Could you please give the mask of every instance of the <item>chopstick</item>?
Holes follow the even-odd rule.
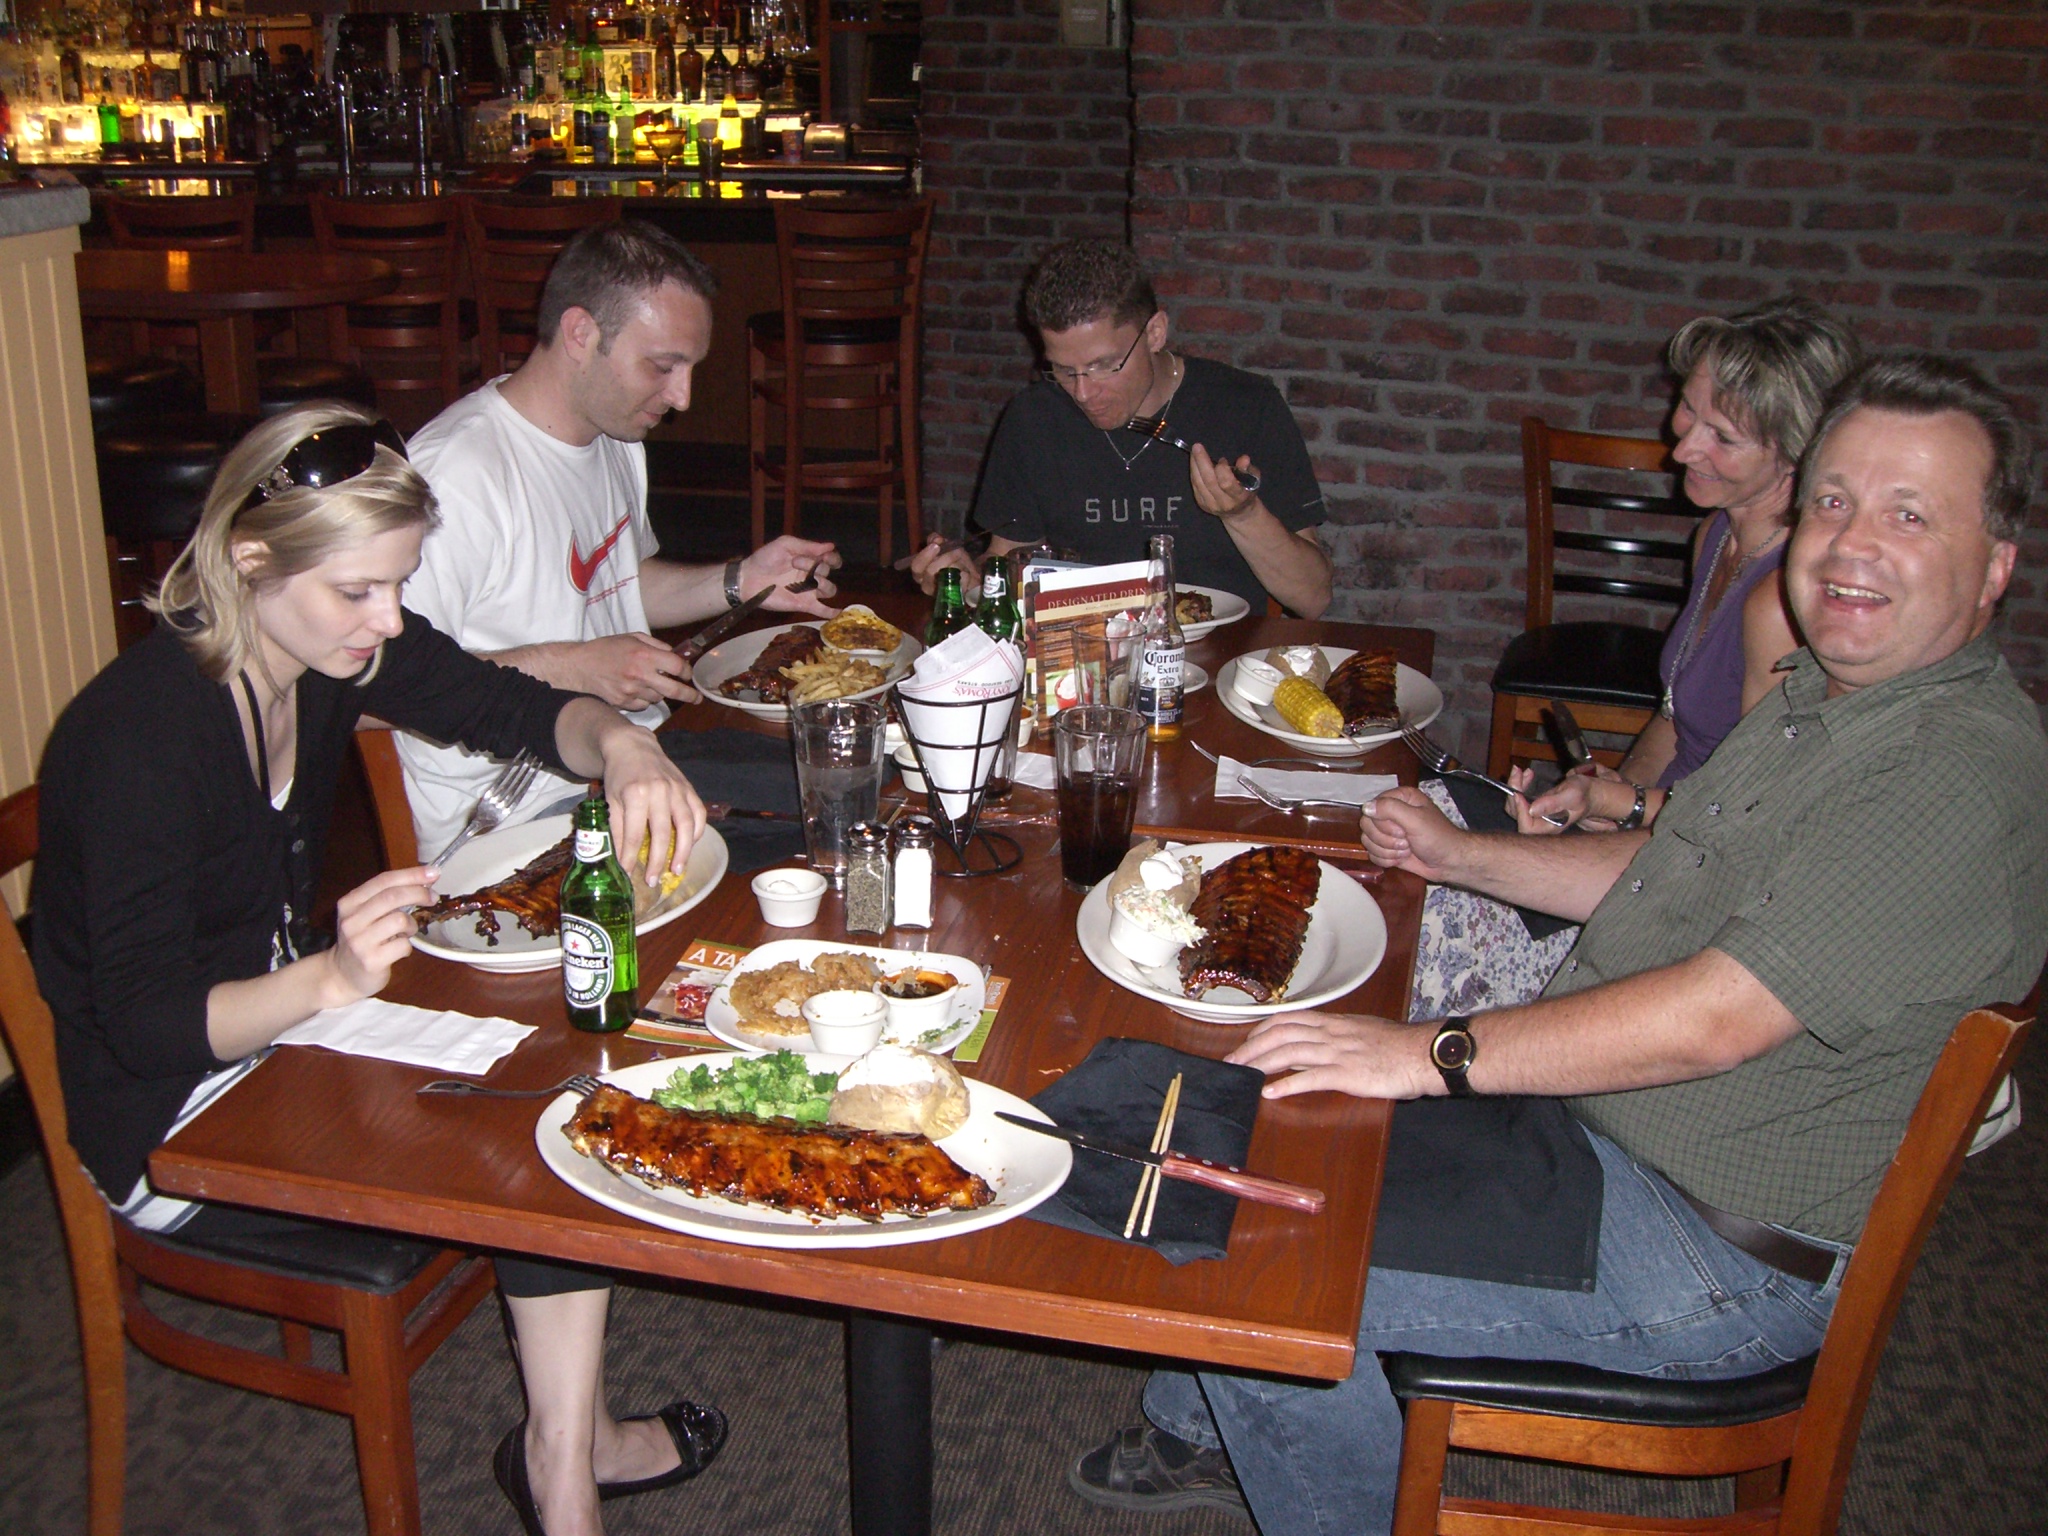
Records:
[[[1142,1172],[1123,1234],[1128,1241],[1137,1225],[1142,1208],[1143,1217],[1141,1236],[1149,1239],[1160,1177],[1159,1169],[1147,1166]],[[1152,1153],[1163,1153],[1169,1145],[1182,1086],[1182,1073],[1176,1073],[1168,1088],[1149,1148]]]

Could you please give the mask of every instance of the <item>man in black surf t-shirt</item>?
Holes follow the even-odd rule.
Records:
[[[1228,590],[1261,607],[1269,595],[1297,614],[1319,617],[1331,599],[1331,565],[1313,533],[1326,511],[1301,434],[1277,389],[1264,378],[1211,361],[1181,357],[1167,349],[1168,320],[1145,273],[1127,249],[1109,242],[1077,241],[1053,248],[1033,272],[1025,291],[1025,315],[1041,336],[1045,377],[1009,402],[996,429],[971,521],[992,534],[991,553],[1004,553],[1043,542],[1098,563],[1144,558],[1149,534],[1174,534],[1177,581]],[[957,565],[976,577],[974,562],[960,550],[937,555],[929,544],[912,564],[927,590],[941,565]],[[1139,416],[1166,419],[1165,435],[1190,443],[1191,453],[1124,428]],[[1260,490],[1246,491],[1231,466],[1258,473]]]

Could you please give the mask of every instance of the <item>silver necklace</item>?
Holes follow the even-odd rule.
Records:
[[[1731,544],[1737,546],[1738,554],[1722,596],[1724,602],[1727,592],[1733,590],[1748,565],[1775,547],[1786,534],[1782,528],[1755,550],[1745,554],[1740,551],[1736,532],[1731,520],[1727,534],[1717,547],[1701,592],[1701,602],[1695,607],[1672,667],[1671,680],[1665,686],[1659,708],[1663,718],[1674,718],[1673,690],[1676,682],[1683,673],[1708,617],[1706,600],[1724,557]]]
[[[1156,436],[1148,434],[1135,452],[1128,456],[1122,454],[1109,430],[1103,428],[1102,433],[1106,442],[1127,472],[1131,471],[1135,463],[1153,444]],[[1176,355],[1168,353],[1176,371],[1173,387],[1158,411],[1157,418],[1161,423],[1165,421],[1185,373]]]

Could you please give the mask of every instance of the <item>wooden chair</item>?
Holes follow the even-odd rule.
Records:
[[[369,788],[381,838],[386,869],[406,868],[420,863],[420,855],[393,728],[374,722],[359,723],[353,737],[359,761]]]
[[[1836,1527],[1862,1418],[1882,1349],[1915,1262],[1996,1086],[2014,1062],[2033,1019],[2027,1009],[1976,1009],[1959,1022],[1931,1075],[1875,1201],[1840,1290],[1818,1354],[1755,1376],[1727,1381],[1666,1380],[1555,1363],[1394,1355],[1384,1357],[1390,1382],[1408,1406],[1394,1536],[1485,1532],[1587,1536],[1596,1531],[1692,1533],[1696,1536],[1828,1536]],[[1658,1520],[1443,1497],[1440,1480],[1451,1447],[1650,1475],[1694,1477],[1735,1476],[1737,1509],[1727,1517]]]
[[[765,542],[765,500],[770,483],[782,487],[784,534],[797,533],[805,491],[874,489],[878,495],[878,560],[887,565],[893,553],[893,492],[902,489],[910,547],[922,543],[920,480],[919,340],[925,255],[932,212],[931,201],[883,207],[809,199],[775,204],[782,309],[748,319],[752,544]],[[805,436],[808,415],[817,411],[876,413],[874,455],[848,458],[820,451]],[[772,409],[782,418],[780,451],[770,449],[766,426]]]
[[[462,340],[457,292],[461,217],[456,198],[345,198],[322,193],[312,197],[311,210],[316,239],[322,251],[364,253],[384,259],[400,272],[400,285],[382,298],[348,306],[331,350],[370,372],[382,408],[389,412],[394,394],[405,403],[422,394],[431,397],[425,412],[413,411],[421,424],[439,409],[453,403],[461,391]]]
[[[485,381],[516,368],[534,348],[536,315],[543,284],[556,256],[581,229],[619,220],[624,203],[617,198],[506,200],[464,197],[465,240],[476,307],[480,375]]]
[[[1494,699],[1488,771],[1503,779],[1514,764],[1556,757],[1540,730],[1546,700],[1564,699],[1587,731],[1633,736],[1645,726],[1662,698],[1658,664],[1664,634],[1646,625],[1605,621],[1553,622],[1553,598],[1560,591],[1683,606],[1690,560],[1690,536],[1701,514],[1678,493],[1668,447],[1663,442],[1567,431],[1528,416],[1521,425],[1527,517],[1527,591],[1524,633],[1508,644],[1492,680]],[[1555,484],[1552,472],[1557,463],[1659,476],[1659,485],[1637,493]],[[1557,550],[1612,557],[1616,563],[1598,570],[1556,568]],[[1586,529],[1557,527],[1556,506],[1586,508],[1596,520]],[[1645,519],[1678,518],[1686,524],[1680,537],[1660,537],[1640,532]],[[1677,580],[1642,574],[1641,560],[1676,563]],[[1611,767],[1620,754],[1602,752]]]
[[[109,230],[116,248],[152,250],[179,249],[213,249],[254,252],[256,195],[248,192],[223,196],[198,198],[116,195],[105,200],[103,206]],[[159,348],[173,348],[180,356],[198,356],[198,334],[195,325],[141,321],[129,324],[131,355],[140,358]]]
[[[126,1439],[126,1339],[167,1365],[213,1380],[351,1416],[368,1530],[375,1536],[417,1536],[420,1526],[409,1392],[410,1377],[494,1285],[489,1261],[444,1249],[385,1289],[233,1261],[168,1235],[146,1233],[113,1216],[70,1144],[51,1017],[11,914],[0,924],[0,1030],[26,1085],[55,1189],[71,1262],[88,1404],[89,1530],[92,1536],[119,1536],[122,1524]],[[144,1284],[229,1308],[279,1319],[282,1356],[227,1344],[176,1328],[146,1305]],[[37,790],[33,785],[0,802],[0,875],[33,858],[37,848]],[[311,1359],[311,1327],[341,1334],[343,1369],[316,1366]]]

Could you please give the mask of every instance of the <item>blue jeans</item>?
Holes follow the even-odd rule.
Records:
[[[1403,1419],[1378,1361],[1378,1351],[1579,1361],[1607,1369],[1682,1378],[1746,1375],[1804,1356],[1819,1348],[1846,1263],[1838,1261],[1826,1285],[1814,1285],[1774,1270],[1717,1237],[1666,1181],[1600,1136],[1591,1135],[1605,1178],[1596,1290],[1590,1293],[1529,1288],[1372,1268],[1368,1277],[1352,1377],[1329,1386],[1218,1374],[1154,1373],[1144,1393],[1145,1416],[1160,1429],[1202,1446],[1225,1445],[1263,1536],[1383,1532],[1391,1528]]]

